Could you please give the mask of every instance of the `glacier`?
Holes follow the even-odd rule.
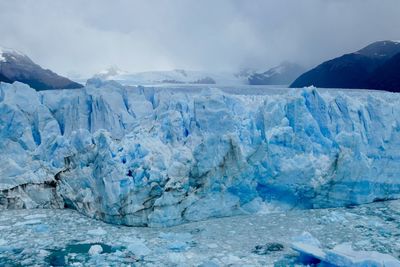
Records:
[[[212,218],[259,212],[268,204],[276,207],[305,209],[349,206],[378,201],[400,198],[400,147],[399,94],[373,91],[337,90],[325,90],[314,88],[273,90],[261,93],[204,87],[189,87],[165,88],[134,86],[123,86],[115,82],[92,79],[80,90],[54,90],[38,92],[21,83],[0,85],[0,209],[31,208],[73,208],[84,214],[110,223],[137,226],[163,227]]]

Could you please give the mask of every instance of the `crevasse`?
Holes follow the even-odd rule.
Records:
[[[257,212],[267,202],[280,207],[303,208],[317,208],[353,205],[400,197],[400,151],[400,94],[380,92],[332,91],[309,88],[254,95],[250,94],[234,94],[216,89],[195,90],[141,87],[125,87],[113,82],[92,81],[83,89],[38,92],[20,83],[0,85],[0,208],[51,208],[70,207],[87,215],[111,223],[140,226],[166,226],[215,217]]]

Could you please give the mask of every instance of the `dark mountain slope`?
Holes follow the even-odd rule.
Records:
[[[84,87],[80,84],[72,81],[64,77],[60,76],[48,69],[44,69],[35,63],[27,56],[12,50],[0,49],[0,81],[10,83],[17,81],[28,84],[31,87],[37,90],[62,89],[74,89]]]
[[[394,56],[384,64],[376,69],[370,76],[368,80],[368,88],[375,89],[384,90],[396,92],[400,92],[400,52]]]
[[[325,62],[313,69],[303,74],[294,81],[290,87],[301,87],[313,85],[317,87],[328,88],[355,88],[378,89],[382,88],[378,88],[372,87],[372,80],[379,80],[378,73],[374,73],[395,55],[400,53],[400,43],[392,41],[383,41],[374,43],[354,53],[348,54],[342,56]],[[393,90],[393,89],[385,86],[385,90]]]
[[[304,68],[296,64],[286,62],[276,67],[272,68],[265,72],[261,73],[255,73],[249,76],[248,81],[249,85],[287,85],[289,84],[304,71]]]

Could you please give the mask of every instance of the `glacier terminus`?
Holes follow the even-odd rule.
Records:
[[[326,90],[314,88],[268,90],[215,88],[211,85],[193,88],[189,86],[161,87],[124,86],[115,82],[91,79],[83,89],[36,91],[21,83],[0,84],[0,178],[0,209],[39,208],[72,208],[86,215],[109,223],[133,226],[163,227],[212,218],[255,213],[272,206],[281,209],[302,209],[344,207],[400,198],[399,162],[400,158],[400,94],[372,91],[367,94],[354,90]]]

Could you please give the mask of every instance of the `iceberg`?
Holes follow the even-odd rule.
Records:
[[[385,254],[374,251],[354,251],[351,244],[345,243],[337,245],[332,249],[322,249],[319,241],[306,232],[296,240],[292,244],[292,249],[299,252],[302,263],[306,264],[319,263],[323,266],[355,266],[364,267],[370,266],[379,267],[383,267],[387,266],[396,267],[400,266],[400,261],[388,254]]]
[[[110,223],[137,226],[163,227],[210,218],[253,213],[265,207],[265,203],[283,207],[310,208],[339,207],[399,198],[400,148],[399,94],[369,91],[322,90],[315,88],[273,90],[256,94],[211,88],[166,88],[131,86],[123,86],[115,82],[92,79],[83,89],[69,90],[54,90],[38,92],[20,83],[0,85],[0,209],[25,208],[73,208],[84,214]]]

